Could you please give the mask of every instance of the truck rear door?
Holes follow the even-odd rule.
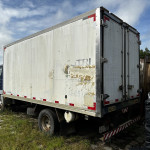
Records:
[[[103,63],[103,93],[109,95],[109,96],[106,101],[106,99],[104,99],[104,104],[111,104],[119,101],[122,99],[123,91],[122,89],[121,91],[121,87],[123,83],[123,56],[122,52],[123,46],[123,30],[121,25],[114,21],[110,18],[109,17],[104,15],[103,18],[104,23],[103,32],[103,59],[107,60],[107,61]]]
[[[138,32],[128,25],[122,21],[118,22],[114,19],[115,17],[114,15],[111,19],[111,17],[104,14],[103,17],[103,50],[102,54],[103,60],[105,60],[103,63],[103,94],[110,96],[105,99],[104,97],[104,105],[107,105],[116,103],[132,99],[134,99],[138,96],[137,91],[139,88],[139,53]]]
[[[137,92],[139,88],[139,58],[138,60],[139,56],[139,35],[135,33],[128,29],[125,30],[126,38],[126,80],[127,78],[126,83],[126,88],[127,98],[129,99],[133,99],[138,97],[140,95]]]

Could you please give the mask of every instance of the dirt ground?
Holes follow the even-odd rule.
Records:
[[[95,133],[95,136],[93,131],[92,133],[92,129],[91,131],[91,135],[90,137],[90,132],[88,133],[86,132],[84,136],[85,136],[90,139],[91,139],[91,149],[96,150],[102,150],[100,149],[109,150],[131,150],[129,149],[138,150],[140,148],[144,148],[145,140],[145,132],[144,123],[143,121],[139,121],[118,134],[114,136],[109,140],[104,142],[101,141],[99,137],[100,137],[100,135]],[[78,134],[80,135],[80,131]],[[93,136],[92,134],[93,132]]]

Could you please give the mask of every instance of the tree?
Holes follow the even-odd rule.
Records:
[[[150,56],[150,51],[146,46],[145,50],[144,52],[141,48],[140,53],[140,58],[143,59],[146,57],[144,56]]]

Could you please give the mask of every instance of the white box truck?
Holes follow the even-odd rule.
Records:
[[[17,41],[4,46],[4,52],[3,75],[4,79],[3,86],[3,94],[2,103],[3,107],[7,104],[14,104],[18,102],[23,102],[31,105],[27,112],[31,114],[31,110],[39,113],[38,121],[40,129],[50,134],[54,133],[56,128],[55,124],[65,120],[69,123],[82,116],[86,116],[86,118],[94,117],[102,121],[99,129],[101,133],[104,132],[104,140],[105,140],[118,133],[139,119],[140,105],[139,70],[140,70],[139,59],[139,47],[140,43],[139,36],[139,32],[134,28],[104,8],[100,7],[69,20],[29,36]],[[114,124],[112,129],[109,124]],[[105,132],[107,128],[109,131]]]

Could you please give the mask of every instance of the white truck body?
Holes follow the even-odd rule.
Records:
[[[120,19],[105,9],[101,7],[76,17],[72,19],[34,34],[30,36],[7,45],[4,48],[4,69],[3,96],[5,97],[47,106],[58,108],[92,116],[102,117],[105,114],[120,109],[125,106],[132,105],[139,102],[139,96],[137,92],[139,88],[139,34],[136,29],[125,23]]]

